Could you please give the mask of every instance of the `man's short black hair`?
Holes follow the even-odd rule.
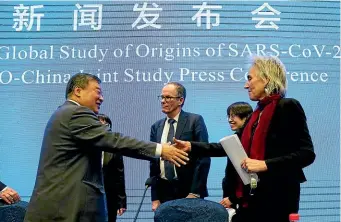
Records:
[[[65,97],[66,99],[70,97],[76,87],[82,88],[83,89],[87,86],[89,81],[92,80],[93,80],[97,81],[100,85],[101,81],[97,76],[91,74],[83,73],[77,73],[71,77],[67,84],[66,89]]]
[[[241,119],[247,118],[248,117],[252,114],[253,110],[251,106],[251,105],[246,102],[236,102],[232,104],[227,108],[227,116],[229,117],[231,114],[237,116]]]

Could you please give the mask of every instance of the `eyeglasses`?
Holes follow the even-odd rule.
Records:
[[[167,102],[171,101],[171,100],[176,98],[180,98],[182,97],[178,97],[166,96],[160,95],[159,97],[158,95],[158,100],[161,102],[163,99]]]
[[[238,116],[233,114],[232,115],[228,115],[226,116],[227,120],[233,119]]]

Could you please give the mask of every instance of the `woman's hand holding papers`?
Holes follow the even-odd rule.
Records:
[[[222,199],[219,203],[225,207],[226,208],[231,208],[232,203],[231,202],[228,197],[226,197]]]
[[[255,173],[267,171],[267,166],[265,162],[266,161],[253,159],[247,158],[243,160],[241,164],[241,167],[247,171],[249,173]]]

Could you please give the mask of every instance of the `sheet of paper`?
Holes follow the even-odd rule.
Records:
[[[236,210],[232,208],[226,208],[227,211],[229,215],[229,222],[231,222],[232,221],[232,217],[236,214]]]
[[[223,147],[229,158],[244,184],[245,185],[250,184],[251,178],[250,174],[249,174],[241,167],[241,163],[243,159],[247,158],[247,155],[237,135],[233,134],[235,135],[227,136],[225,137],[220,140],[220,142]]]

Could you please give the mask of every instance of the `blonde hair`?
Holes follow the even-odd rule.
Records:
[[[258,70],[258,77],[264,80],[265,80],[269,81],[267,85],[266,84],[265,92],[269,95],[276,93],[281,94],[279,95],[285,96],[287,87],[286,72],[285,66],[284,65],[278,58],[271,56],[255,56],[251,59],[253,60],[252,65],[256,67]]]

